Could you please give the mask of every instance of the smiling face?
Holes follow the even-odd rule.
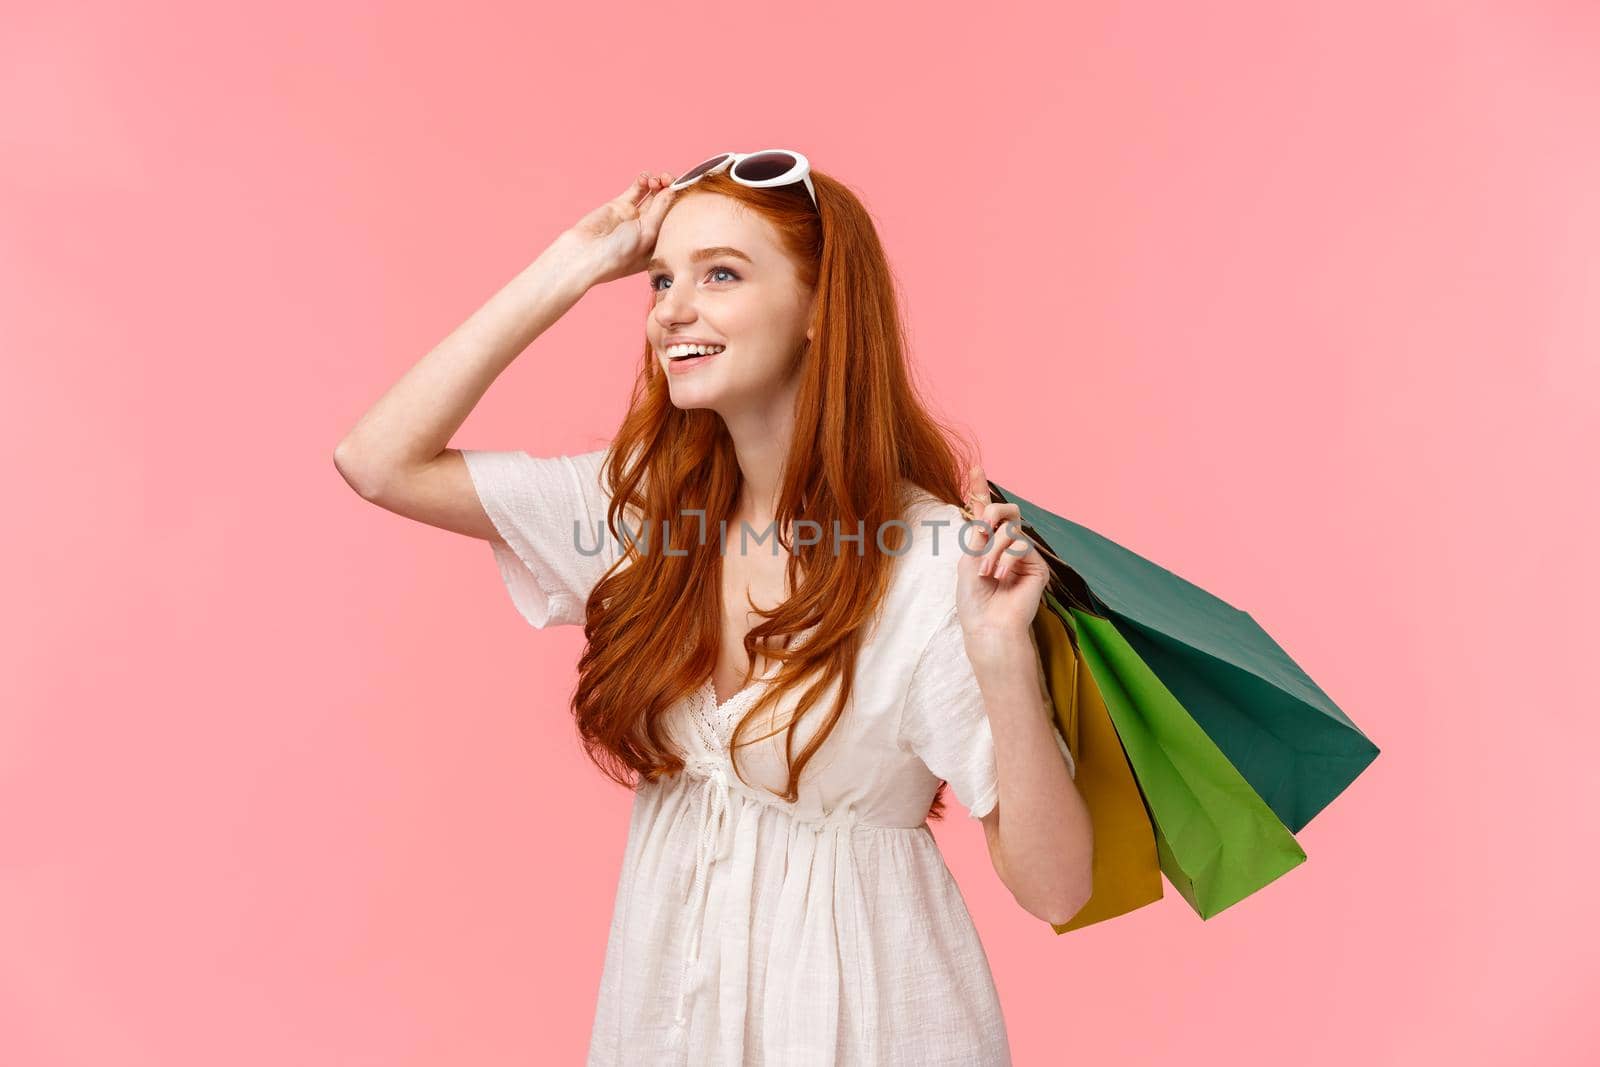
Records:
[[[661,224],[648,273],[654,304],[647,318],[647,339],[667,378],[672,405],[681,409],[709,408],[728,418],[792,401],[798,377],[798,356],[805,343],[812,294],[797,277],[794,262],[779,244],[777,232],[763,218],[728,196],[703,193],[677,199]],[[678,338],[722,346],[722,352],[682,361],[669,357],[669,349]]]

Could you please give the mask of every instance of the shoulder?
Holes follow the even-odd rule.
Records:
[[[927,572],[943,572],[953,576],[961,551],[963,533],[962,526],[967,520],[958,506],[947,502],[920,488],[914,488],[908,492],[901,514],[910,531],[910,543],[903,556],[912,566]]]
[[[617,493],[615,484],[611,481],[612,465],[617,446],[615,442],[609,442],[599,447],[562,457],[581,486],[592,513],[592,518],[603,522]],[[624,508],[624,521],[635,524],[640,520],[636,507]]]
[[[608,499],[612,493],[612,487],[607,478],[607,471],[612,447],[608,444],[595,449],[571,454],[564,457],[583,480],[586,489],[600,489]]]
[[[918,626],[928,634],[951,617],[956,605],[957,567],[963,552],[963,525],[967,520],[958,506],[942,500],[918,487],[912,487],[900,514],[909,531],[909,542],[895,562],[896,573],[894,583],[899,589],[900,608],[918,620]],[[965,537],[970,544],[972,535],[969,531]]]

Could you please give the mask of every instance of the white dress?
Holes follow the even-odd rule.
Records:
[[[993,977],[971,917],[925,820],[941,778],[974,818],[989,813],[998,799],[993,737],[954,610],[959,509],[920,492],[906,515],[913,545],[895,561],[886,603],[858,659],[853,695],[837,726],[801,776],[799,804],[789,806],[766,790],[784,785],[783,735],[741,749],[738,765],[751,785],[739,781],[726,750],[730,732],[766,683],[766,675],[718,706],[709,680],[682,702],[670,721],[671,736],[688,758],[684,773],[636,789],[589,1047],[589,1065],[1009,1065],[1008,1039]],[[463,451],[477,492],[505,543],[490,542],[502,578],[518,611],[535,627],[582,623],[587,595],[621,551],[604,527],[607,502],[601,451],[537,458],[520,451]],[[798,727],[795,751],[810,739],[832,699],[832,692]],[[778,706],[781,717],[794,707],[792,693]],[[1064,740],[1057,745],[1075,774]]]

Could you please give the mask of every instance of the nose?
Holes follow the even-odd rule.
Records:
[[[665,331],[671,332],[695,320],[692,286],[677,287],[673,286],[662,291],[655,306],[653,313],[659,326]]]

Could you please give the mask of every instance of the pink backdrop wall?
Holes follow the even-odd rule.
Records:
[[[1249,608],[1384,750],[1377,763],[1303,833],[1308,863],[1205,924],[1178,898],[1060,939],[1010,901],[962,810],[937,830],[989,950],[1019,1063],[1570,1063],[1596,1054],[1593,802],[1597,368],[1600,345],[1600,10],[1590,3],[1384,4],[1086,5],[888,11],[867,4],[515,6],[275,5],[235,14],[204,3],[8,8],[0,35],[0,424],[8,467],[0,766],[0,1062],[15,1067],[578,1063],[586,1046],[629,801],[582,758],[565,710],[581,633],[528,630],[503,594],[486,545],[398,519],[359,500],[333,470],[331,448],[378,393],[573,221],[645,167],[679,172],[714,150],[794,145],[867,199],[903,282],[917,361],[940,407],[978,434],[990,473]],[[603,442],[620,418],[642,327],[643,277],[596,290],[503,376],[455,444],[555,454]]]

